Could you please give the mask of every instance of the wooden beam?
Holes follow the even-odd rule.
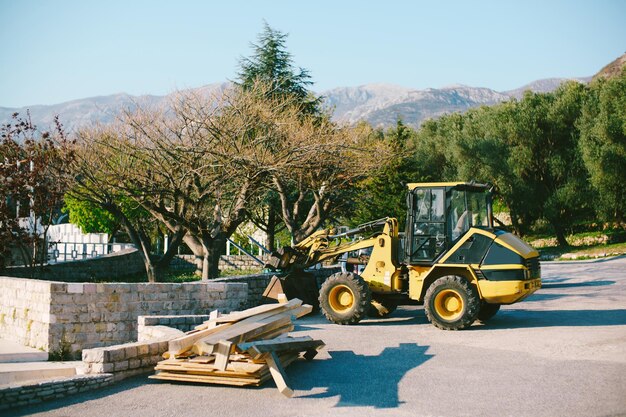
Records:
[[[240,349],[248,352],[253,359],[257,359],[269,352],[294,351],[300,352],[305,351],[308,353],[304,356],[309,360],[317,353],[317,349],[325,346],[324,342],[320,340],[314,340],[306,335],[305,337],[295,338],[280,338],[268,340],[244,343],[238,345]]]
[[[228,326],[234,325],[231,323],[222,323],[213,328],[203,330],[169,341],[168,351],[171,358],[192,348],[195,343],[205,338],[223,330]],[[279,314],[283,312],[295,309],[302,305],[302,300],[294,299],[285,304],[275,304],[276,307],[266,312],[250,316],[236,323],[237,326],[244,325]],[[222,319],[228,316],[217,317],[216,321]],[[296,315],[301,314],[299,309]],[[214,343],[219,342],[219,337]],[[245,310],[242,314],[249,310]]]
[[[266,358],[269,369],[279,391],[284,395],[288,397],[293,397],[294,392],[289,386],[286,375],[278,357],[275,352],[269,352]]]
[[[240,321],[249,317],[259,314],[268,312],[284,307],[285,303],[281,304],[268,304],[262,305],[248,309],[243,311],[233,312],[229,314],[214,318],[211,318],[203,323],[195,327],[196,330],[202,330],[210,327],[216,324],[225,323],[230,323]]]
[[[229,359],[233,346],[232,342],[223,340],[222,340],[215,345],[214,353],[215,357],[215,367],[219,370],[225,371],[228,365]]]
[[[291,315],[287,312],[281,314],[272,316],[256,321],[247,322],[243,321],[232,325],[227,329],[221,332],[210,335],[205,338],[194,343],[194,351],[199,354],[209,354],[214,352],[214,345],[223,340],[237,344],[259,335],[284,326],[291,324]]]
[[[168,345],[168,349],[169,357],[172,358],[176,355],[182,354],[184,352],[192,348],[195,343],[200,340],[210,335],[215,333],[220,332],[231,325],[231,323],[225,323],[212,328],[203,330],[187,335],[169,341]]]

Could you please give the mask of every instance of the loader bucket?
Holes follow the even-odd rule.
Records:
[[[266,267],[274,269],[274,270],[279,269],[285,270],[296,265],[306,263],[307,255],[296,250],[291,247],[283,247],[272,253],[270,257],[265,266]]]
[[[311,273],[306,272],[302,270],[293,270],[284,277],[278,277],[274,276],[265,290],[262,297],[266,300],[278,300],[278,294],[283,293],[290,300],[296,298],[300,299],[306,304],[313,306],[313,311],[318,311],[319,307],[318,297],[319,295],[319,290],[315,276]]]

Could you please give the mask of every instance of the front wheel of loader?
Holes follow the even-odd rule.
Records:
[[[474,322],[479,312],[481,305],[481,301],[475,287],[465,278],[458,276],[444,276],[433,282],[428,289],[425,296],[424,305],[427,318],[432,324],[441,329],[446,330],[458,330],[467,328]]]
[[[343,325],[350,324],[356,324],[365,316],[369,308],[371,300],[371,293],[368,284],[358,275],[347,272],[341,272],[331,275],[322,285],[320,291],[319,300],[321,309],[325,317],[332,322]]]

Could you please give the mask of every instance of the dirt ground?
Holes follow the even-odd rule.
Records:
[[[307,335],[324,340],[327,346],[312,362],[297,362],[286,369],[296,396],[290,399],[279,394],[272,383],[252,389],[160,382],[138,376],[109,388],[10,412],[9,415],[73,416],[401,416],[626,416],[626,257],[592,261],[542,263],[543,288],[524,302],[504,307],[488,325],[473,325],[469,330],[454,332],[440,331],[427,323],[422,307],[402,307],[389,318],[365,321],[356,326],[340,326],[329,323],[320,315],[300,319],[294,335]]]

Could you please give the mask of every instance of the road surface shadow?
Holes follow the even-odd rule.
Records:
[[[374,318],[366,316],[356,326],[380,326],[407,325],[424,324],[428,323],[422,308],[403,308],[406,306],[401,306],[388,316],[381,318]],[[295,331],[310,330],[322,330],[324,325],[333,324],[320,313],[315,313],[304,318],[300,319],[296,322]]]
[[[567,288],[583,287],[606,286],[616,284],[616,281],[602,280],[593,281],[574,283],[552,283],[550,282],[542,283],[542,289]]]
[[[579,296],[576,294],[560,294],[562,293],[556,294],[536,293],[524,300],[524,302],[532,302],[547,301],[559,299],[564,297],[573,296]]]
[[[26,416],[37,413],[48,412],[60,408],[78,404],[88,401],[106,397],[118,393],[130,390],[137,387],[146,385],[159,384],[159,381],[148,379],[148,375],[152,374],[152,372],[123,380],[107,387],[85,392],[79,393],[59,399],[44,402],[32,405],[0,411],[1,417],[16,416]]]
[[[484,329],[504,329],[527,328],[550,327],[610,326],[615,326],[626,325],[626,309],[601,310],[516,310],[502,311],[482,327]]]
[[[375,356],[359,355],[352,351],[328,351],[332,359],[295,363],[288,369],[299,376],[291,382],[298,398],[313,399],[339,397],[336,407],[359,407],[368,406],[376,408],[395,408],[402,404],[398,395],[398,384],[406,373],[416,368],[434,356],[426,353],[428,346],[420,346],[414,343],[401,343],[396,347],[387,347],[380,354]],[[321,388],[323,392],[305,395],[299,395],[299,391],[319,390]]]

